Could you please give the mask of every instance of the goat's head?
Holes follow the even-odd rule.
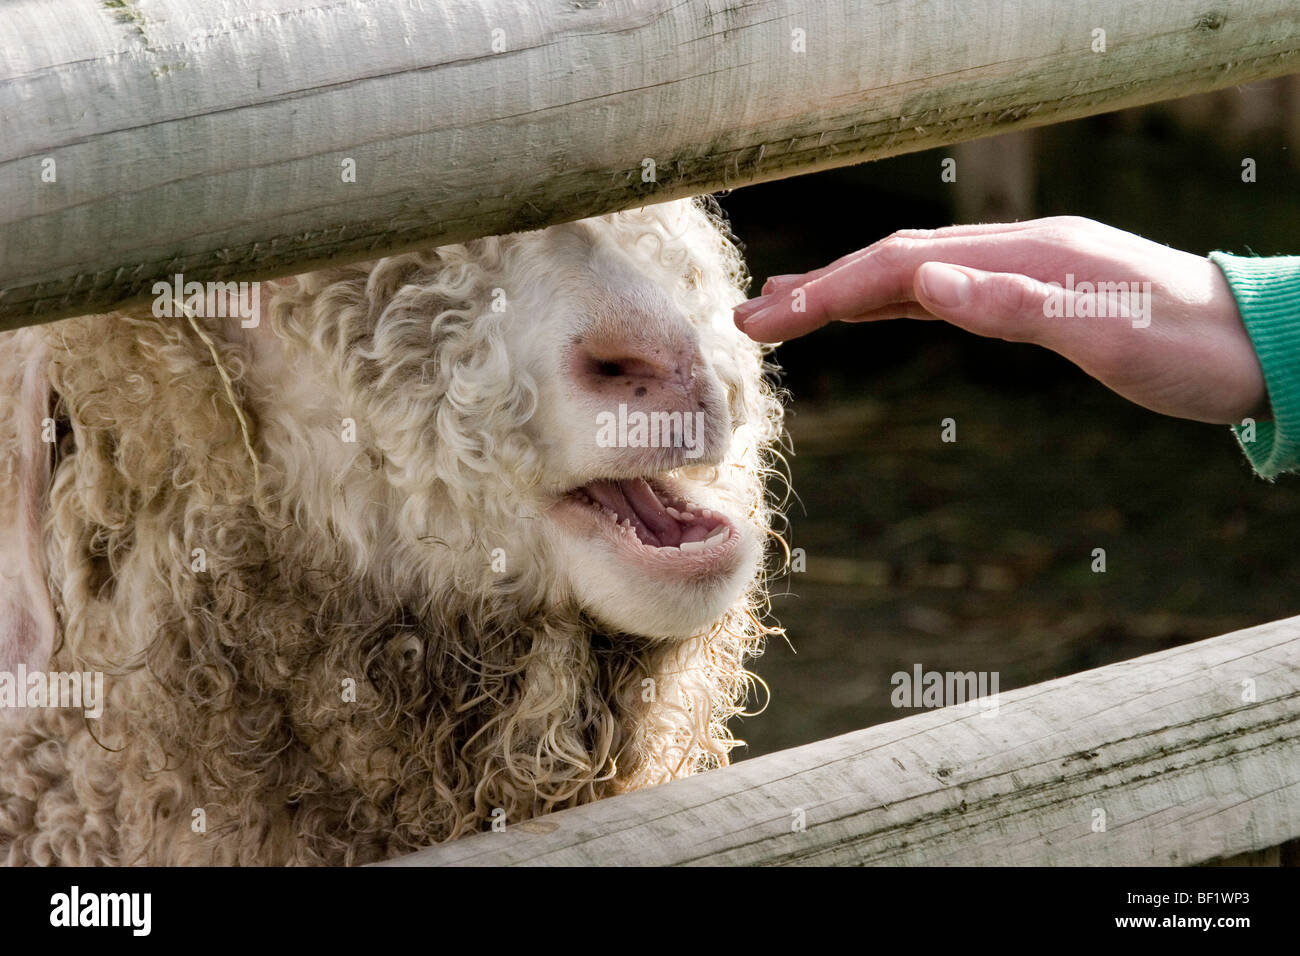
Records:
[[[3,377],[10,414],[1,451],[12,479],[0,518],[10,531],[0,561],[0,610],[10,605],[0,657],[40,662],[53,644],[53,612],[44,600],[46,565],[58,563],[82,595],[54,595],[71,612],[98,599],[102,581],[127,580],[128,556],[138,561],[138,587],[147,593],[160,568],[187,563],[195,535],[226,543],[232,560],[245,560],[226,509],[254,500],[267,525],[298,529],[298,564],[347,569],[406,607],[478,604],[585,612],[605,629],[655,639],[690,638],[754,603],[762,541],[771,516],[762,492],[765,455],[780,428],[780,406],[763,379],[761,349],[734,329],[729,310],[740,298],[740,257],[703,207],[683,201],[546,229],[320,271],[261,286],[256,320],[97,316],[15,334]],[[55,431],[76,439],[72,474],[49,468]],[[63,517],[39,517],[50,485],[62,488]],[[41,544],[41,523],[63,536]],[[50,415],[71,419],[56,429]],[[147,540],[157,553],[137,554]]]
[[[768,517],[762,490],[763,453],[779,427],[779,407],[762,381],[760,349],[733,328],[729,308],[740,299],[738,255],[701,206],[679,203],[297,277],[264,297],[264,321],[248,332],[229,326],[253,351],[246,384],[260,424],[260,449],[293,515],[353,544],[353,560],[415,599],[446,590],[576,606],[610,629],[653,638],[686,638],[711,626],[754,585]]]

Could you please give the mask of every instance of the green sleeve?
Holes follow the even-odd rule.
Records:
[[[1233,427],[1242,448],[1256,472],[1262,477],[1271,479],[1282,473],[1300,469],[1300,256],[1245,257],[1215,251],[1209,257],[1223,272],[1233,293],[1264,374],[1274,420],[1255,423],[1252,442],[1249,428],[1239,425]]]

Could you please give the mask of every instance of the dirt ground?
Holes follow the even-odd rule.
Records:
[[[765,714],[736,724],[750,757],[912,714],[890,706],[891,674],[921,664],[925,670],[996,671],[1004,691],[1300,612],[1300,554],[1294,541],[1300,525],[1300,480],[1270,484],[1253,477],[1227,428],[1161,419],[1086,384],[1072,396],[1033,397],[962,381],[911,391],[902,380],[876,398],[848,404],[793,406],[791,475],[801,503],[791,504],[789,543],[806,551],[806,571],[787,575],[776,585],[773,614],[788,630],[789,644],[775,639],[753,669],[771,686],[771,702]],[[957,442],[942,443],[940,421],[951,416],[957,422]],[[1093,572],[1095,548],[1105,549],[1106,571]],[[913,374],[943,380],[942,368],[929,367]]]

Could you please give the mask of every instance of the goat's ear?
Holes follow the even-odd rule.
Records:
[[[47,667],[53,647],[56,627],[55,616],[48,589],[42,542],[42,521],[47,505],[55,437],[48,377],[48,353],[40,337],[32,329],[11,334],[0,363],[0,405],[6,413],[0,417],[0,671],[13,672],[20,663],[37,670]]]

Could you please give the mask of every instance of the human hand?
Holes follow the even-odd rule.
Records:
[[[1225,277],[1213,262],[1080,217],[1056,217],[1018,223],[953,226],[936,230],[904,230],[805,275],[775,276],[763,286],[763,295],[736,307],[735,324],[757,341],[776,342],[804,335],[832,321],[863,322],[894,318],[941,319],[975,334],[1037,344],[1057,352],[1125,398],[1159,413],[1206,422],[1239,423],[1246,416],[1267,417],[1267,395],[1262,371]],[[1126,283],[1116,295],[1116,287],[1097,283]]]

